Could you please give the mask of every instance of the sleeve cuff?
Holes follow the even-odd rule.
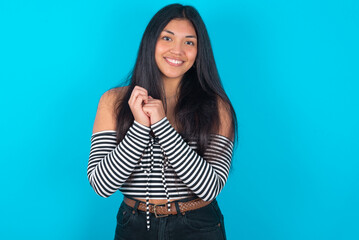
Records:
[[[151,128],[144,125],[140,123],[135,120],[134,119],[134,124],[146,131],[150,132]]]
[[[167,117],[166,116],[157,122],[151,125],[151,127],[152,129],[157,128],[158,128],[159,125],[163,125],[161,124],[167,120]]]
[[[148,127],[144,125],[143,125],[138,122],[134,120],[133,124],[132,125],[129,129],[128,134],[138,139],[143,141],[144,142],[148,142],[150,138],[150,136],[149,134],[151,130],[152,129]]]
[[[166,117],[164,117],[164,118],[154,124],[151,125],[152,130],[155,136],[159,138],[159,141],[160,143],[165,142],[169,139],[167,138],[172,138],[177,132],[173,127]]]

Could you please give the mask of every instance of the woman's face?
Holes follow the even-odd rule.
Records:
[[[161,33],[156,45],[155,54],[155,58],[157,65],[161,72],[164,80],[181,80],[184,74],[191,68],[195,61],[197,54],[197,37],[196,32],[192,24],[189,20],[183,19],[172,19],[166,26]]]

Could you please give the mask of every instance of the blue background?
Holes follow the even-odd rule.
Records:
[[[359,59],[359,1],[320,1],[316,0],[286,1],[275,0],[205,1],[181,1],[182,3],[194,5],[200,12],[208,28],[218,68],[225,88],[235,108],[239,121],[239,144],[233,159],[233,167],[226,186],[218,198],[225,220],[228,239],[256,240],[261,239],[291,240],[308,239],[359,239],[359,96]],[[163,6],[174,2],[166,1],[82,1],[0,0],[0,59],[1,161],[0,176],[1,206],[0,239],[113,239],[116,222],[116,214],[123,196],[118,192],[106,199],[96,195],[88,182],[86,172],[93,124],[99,98],[107,90],[119,84],[133,66],[142,34],[151,17]]]

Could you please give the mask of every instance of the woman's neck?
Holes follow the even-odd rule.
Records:
[[[164,79],[164,81],[163,82],[166,96],[166,100],[171,100],[175,99],[178,95],[178,90],[179,84],[181,79]]]

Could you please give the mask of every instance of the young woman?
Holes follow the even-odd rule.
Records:
[[[123,193],[124,199],[118,211],[115,239],[226,239],[223,216],[215,199],[225,185],[231,163],[234,141],[237,135],[237,119],[233,108],[223,88],[217,71],[209,38],[205,25],[195,7],[171,4],[157,12],[148,25],[143,35],[136,62],[127,86],[111,89],[103,94],[99,103],[91,140],[91,148],[87,172],[90,184],[99,196],[108,197],[118,190]]]

